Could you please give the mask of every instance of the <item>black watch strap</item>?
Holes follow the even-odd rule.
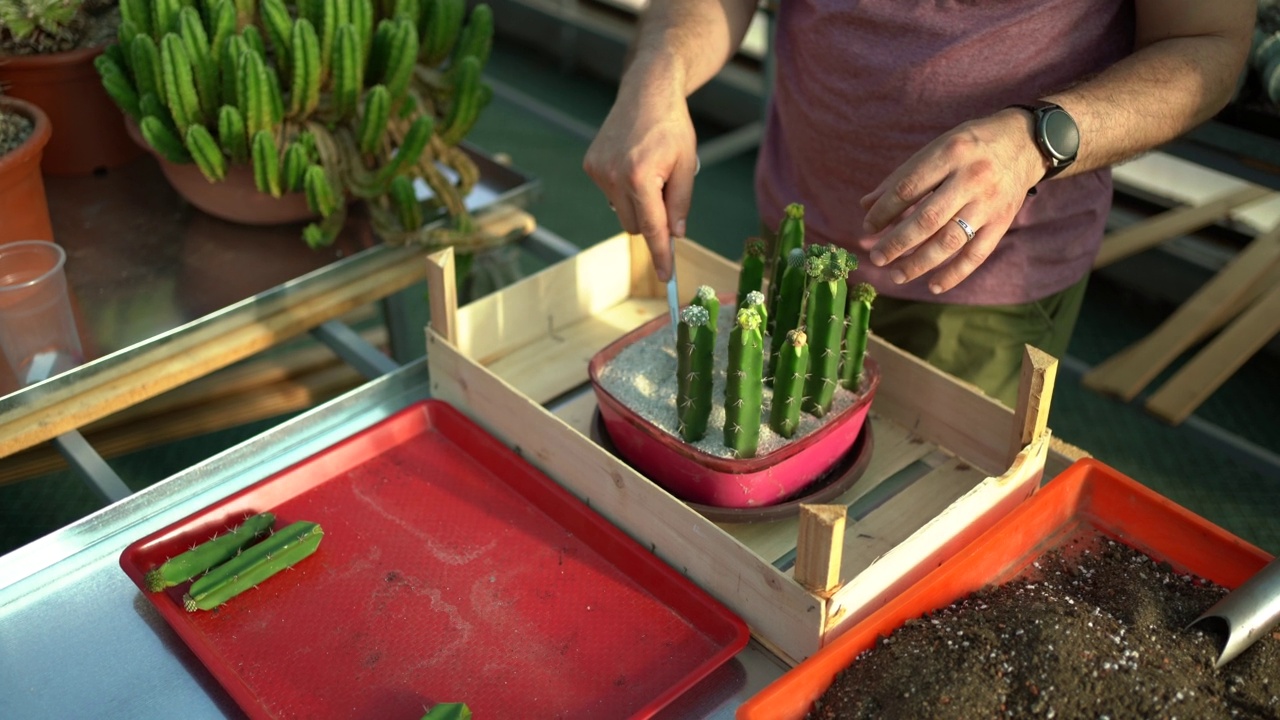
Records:
[[[1043,180],[1049,179],[1059,174],[1074,162],[1078,153],[1080,141],[1079,130],[1074,120],[1060,105],[1046,101],[1038,100],[1027,103],[1020,103],[1008,106],[1025,110],[1031,113],[1033,118],[1033,135],[1038,149],[1049,165]]]

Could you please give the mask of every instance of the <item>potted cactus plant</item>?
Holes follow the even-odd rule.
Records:
[[[28,102],[0,94],[0,220],[0,242],[28,240],[52,240],[52,231],[40,166],[42,154],[51,135],[49,119],[40,108]]]
[[[142,154],[126,133],[122,116],[101,87],[93,63],[115,36],[120,16],[114,0],[0,0],[0,83],[8,94],[39,106],[49,118],[54,133],[43,153],[42,170],[49,175],[83,175],[125,164]]]
[[[459,146],[491,95],[480,76],[492,45],[492,14],[487,4],[476,5],[468,17],[464,0],[397,0],[394,4],[369,0],[302,0],[291,6],[280,0],[209,0],[194,6],[175,0],[122,0],[119,38],[97,62],[102,84],[132,121],[139,137],[158,158],[168,179],[190,202],[211,214],[237,222],[269,224],[315,219],[302,233],[311,247],[330,244],[344,223],[349,200],[364,200],[375,230],[385,241],[464,245],[472,230],[464,199],[479,178],[475,164]],[[424,230],[425,219],[442,210],[453,221],[446,226]],[[420,200],[413,178],[420,178],[430,190],[430,201]]]
[[[673,346],[668,318],[659,317],[609,345],[593,358],[588,368],[610,444],[632,465],[682,499],[713,507],[752,508],[784,502],[822,479],[851,451],[861,431],[879,379],[877,364],[865,356],[869,312],[875,293],[869,285],[859,282],[850,293],[848,278],[857,260],[837,246],[803,245],[803,206],[792,204],[779,230],[769,298],[761,290],[764,268],[760,247],[749,243],[736,295],[718,296],[713,288],[701,286],[679,316]],[[733,302],[730,313],[721,309]]]

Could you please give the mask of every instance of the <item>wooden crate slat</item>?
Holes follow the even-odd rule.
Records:
[[[588,363],[596,353],[631,329],[665,312],[666,303],[648,299],[630,299],[557,329],[545,331],[540,338],[522,347],[520,352],[499,357],[487,364],[490,370],[538,403],[542,404],[588,381]]]

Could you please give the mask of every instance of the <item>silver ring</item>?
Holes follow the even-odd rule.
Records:
[[[964,232],[967,238],[967,241],[971,242],[975,239],[976,233],[974,229],[965,221],[957,216],[954,220]]]

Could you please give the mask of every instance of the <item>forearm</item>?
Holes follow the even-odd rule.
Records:
[[[1065,174],[1074,174],[1111,166],[1170,141],[1213,116],[1229,101],[1244,64],[1252,28],[1253,2],[1215,3],[1214,9],[1231,17],[1218,28],[1198,35],[1146,37],[1139,31],[1139,50],[1097,76],[1044,98],[1061,105],[1070,112],[1081,129],[1081,145],[1077,161]]]
[[[671,89],[671,82],[685,98],[710,80],[727,62],[740,45],[754,15],[756,4],[749,0],[652,0],[641,17],[631,59],[621,81],[622,90],[633,89],[640,92],[654,83],[660,83]]]

